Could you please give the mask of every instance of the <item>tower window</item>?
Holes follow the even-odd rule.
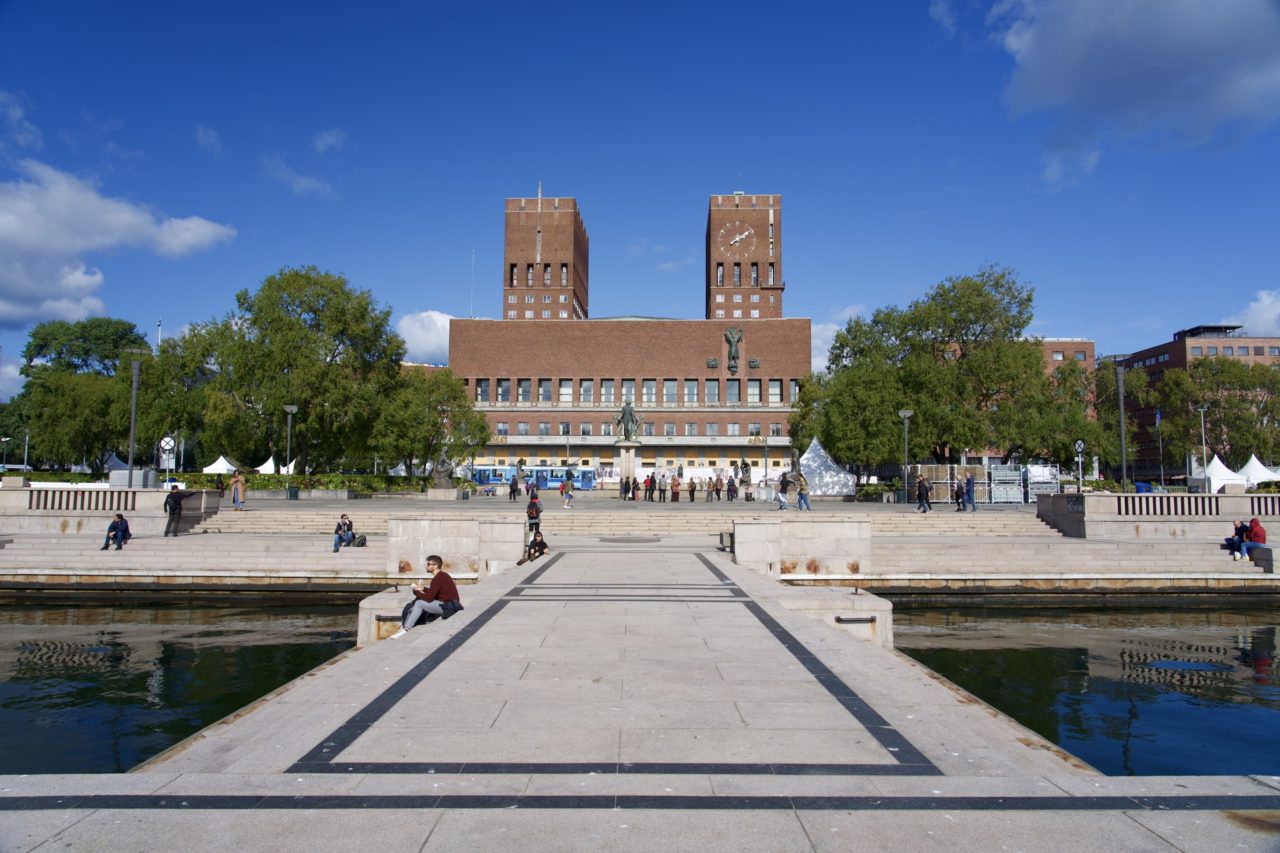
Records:
[[[733,268],[733,285],[736,287],[741,286],[741,263],[734,263]]]
[[[532,286],[533,282],[533,271],[534,269],[532,264],[528,264],[526,271],[526,286]]]
[[[751,263],[751,285],[754,287],[759,285],[758,263]]]
[[[773,286],[775,282],[775,270],[774,263],[768,263],[768,285]]]
[[[543,272],[543,282],[544,286],[550,286],[551,282],[551,264],[545,264]]]
[[[724,284],[724,267],[723,263],[716,263],[716,285],[722,287]]]
[[[568,286],[568,268],[566,263],[562,263],[560,267],[560,283],[562,287]]]
[[[516,287],[518,283],[518,279],[517,264],[510,264],[510,287]]]

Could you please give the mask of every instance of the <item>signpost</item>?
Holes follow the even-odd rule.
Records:
[[[172,474],[174,470],[176,442],[172,436],[164,436],[160,441],[159,445],[161,453],[161,467]]]
[[[1074,444],[1074,449],[1076,453],[1077,469],[1077,493],[1082,495],[1082,475],[1083,455],[1085,448],[1085,441],[1077,439]]]

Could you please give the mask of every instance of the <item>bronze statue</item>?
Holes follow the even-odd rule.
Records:
[[[724,338],[728,345],[728,351],[727,364],[730,374],[736,374],[738,365],[739,355],[739,344],[743,337],[743,330],[739,327],[729,327],[725,333]]]
[[[739,465],[741,472],[741,479],[744,484],[751,484],[751,464],[742,456]]]
[[[636,413],[630,399],[624,402],[621,414],[615,421],[622,431],[623,440],[630,441],[634,440],[638,430],[641,420],[640,416]]]
[[[432,473],[433,487],[438,488],[446,488],[452,486],[452,476],[454,469],[453,463],[442,452],[433,466]]]

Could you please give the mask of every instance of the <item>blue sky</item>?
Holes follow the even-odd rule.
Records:
[[[0,397],[17,391],[16,360],[33,322],[100,314],[130,319],[154,339],[157,319],[168,335],[231,310],[234,296],[284,265],[312,264],[342,274],[390,308],[415,360],[443,360],[448,315],[497,314],[502,274],[502,199],[536,192],[577,197],[591,238],[591,313],[701,317],[706,197],[735,190],[783,195],[786,313],[814,319],[816,352],[849,315],[914,299],[940,280],[993,263],[1014,267],[1036,290],[1035,335],[1096,338],[1101,353],[1137,350],[1189,325],[1235,319],[1256,333],[1280,333],[1280,5],[1272,0],[914,0],[890,3],[524,4],[113,4],[0,1]]]

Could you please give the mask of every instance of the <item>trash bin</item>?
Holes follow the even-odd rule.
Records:
[[[299,487],[290,486],[286,488],[286,499],[295,501],[299,499]]]

